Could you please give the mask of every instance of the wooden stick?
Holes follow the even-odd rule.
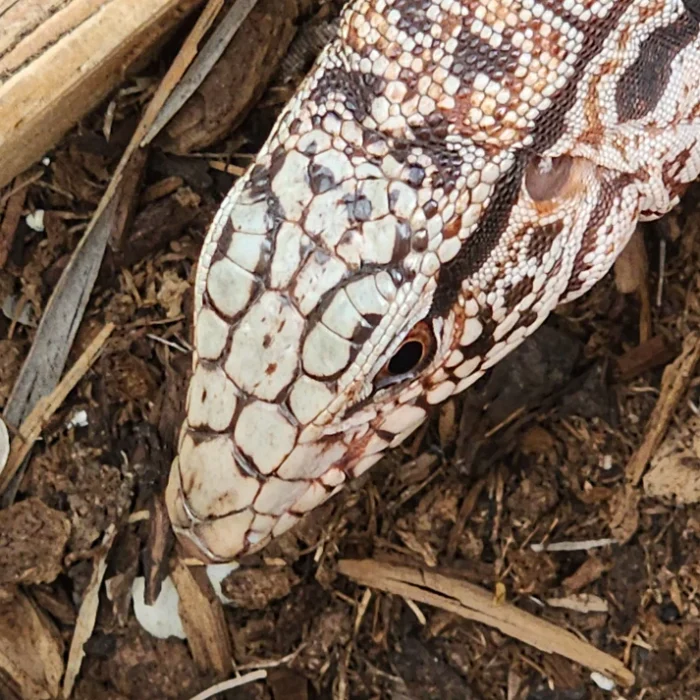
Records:
[[[5,490],[34,444],[40,435],[42,430],[69,394],[95,361],[102,349],[106,341],[114,329],[114,324],[109,323],[98,334],[50,395],[40,400],[19,428],[18,435],[12,440],[10,455],[7,465],[0,475],[0,495]]]
[[[641,445],[632,457],[626,467],[626,481],[633,486],[638,485],[650,460],[660,445],[669,426],[672,418],[691,381],[694,377],[695,369],[700,361],[700,333],[695,332],[688,335],[684,342],[682,351],[678,358],[664,370],[662,379],[660,396],[651,415],[647,425],[647,431]]]
[[[497,603],[493,595],[486,590],[462,580],[452,578],[423,569],[390,565],[376,560],[341,560],[338,564],[338,571],[361,584],[443,609],[465,618],[493,627],[505,634],[549,654],[556,653],[610,678],[625,687],[631,687],[635,681],[634,675],[616,658],[602,652],[573,634],[507,603]]]
[[[117,534],[117,527],[111,523],[106,530],[93,563],[93,568],[90,581],[84,593],[71,642],[62,689],[62,697],[67,700],[71,696],[85,656],[84,646],[92,636],[97,618],[102,583],[107,567],[107,559]]]
[[[74,125],[123,81],[125,71],[181,21],[184,15],[200,4],[202,0],[46,0],[16,0],[10,4],[0,3],[0,125],[0,187],[38,160]]]
[[[267,679],[267,671],[263,670],[257,670],[246,675],[227,680],[217,684],[203,691],[190,700],[207,700],[220,693],[248,684],[262,680]]]

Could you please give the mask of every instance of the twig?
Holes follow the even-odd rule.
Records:
[[[101,586],[107,567],[107,558],[117,533],[116,527],[112,523],[106,531],[101,544],[99,556],[95,558],[91,579],[86,590],[79,612],[71,644],[63,683],[62,696],[66,699],[70,697],[85,655],[84,647],[92,635],[97,616],[99,604],[99,594]]]
[[[74,388],[87,372],[98,356],[115,327],[111,322],[101,330],[49,396],[42,398],[22,424],[12,442],[10,457],[7,464],[0,477],[0,495],[4,492],[48,422]]]
[[[700,359],[700,333],[695,332],[686,337],[681,354],[674,362],[665,369],[662,379],[661,393],[649,420],[646,434],[642,443],[630,460],[626,467],[626,479],[628,484],[634,486],[638,485],[650,460],[661,443],[676,409],[687,389]]]
[[[199,87],[223,53],[249,14],[259,0],[236,0],[204,46],[197,54],[186,73],[172,92],[140,144],[143,147],[147,147]],[[221,8],[222,0],[214,0],[205,9],[200,19],[207,20],[209,27]]]
[[[214,685],[191,698],[191,700],[206,700],[219,693],[248,684],[262,680],[267,679],[267,671],[263,670],[258,670],[243,676],[227,680]]]
[[[577,541],[568,541],[553,543],[531,544],[532,551],[537,552],[549,551],[550,552],[563,552],[586,551],[619,543],[616,539],[610,538],[604,538],[606,539]]]
[[[616,658],[597,649],[570,632],[506,603],[497,603],[488,591],[465,581],[448,577],[428,570],[390,565],[374,560],[341,560],[338,564],[338,571],[362,584],[443,609],[468,619],[488,625],[545,653],[556,653],[611,678],[624,687],[631,687],[635,681],[634,675]]]

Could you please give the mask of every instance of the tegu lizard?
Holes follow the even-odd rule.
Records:
[[[196,278],[193,369],[184,421],[167,491],[168,510],[176,533],[189,552],[209,561],[227,561],[260,548],[372,466],[425,420],[430,408],[467,389],[537,329],[557,305],[581,296],[606,274],[639,222],[664,216],[700,171],[700,0],[353,0],[344,8],[339,29],[280,116],[255,162],[223,201],[203,245]]]

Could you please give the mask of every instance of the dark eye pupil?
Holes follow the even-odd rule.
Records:
[[[422,343],[418,341],[409,341],[402,345],[388,363],[387,369],[391,375],[402,375],[410,371],[419,363],[423,356],[424,351],[424,347]]]

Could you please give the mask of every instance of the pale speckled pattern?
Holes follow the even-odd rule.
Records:
[[[256,162],[223,202],[202,249],[196,284],[194,373],[188,397],[188,411],[167,491],[169,513],[176,532],[189,551],[209,560],[229,560],[265,545],[376,462],[387,448],[398,444],[424,421],[430,406],[464,390],[532,333],[558,304],[583,294],[607,272],[640,220],[656,218],[673,208],[685,186],[700,173],[700,5],[694,0],[357,0],[345,8],[338,38],[329,45],[280,118]]]

